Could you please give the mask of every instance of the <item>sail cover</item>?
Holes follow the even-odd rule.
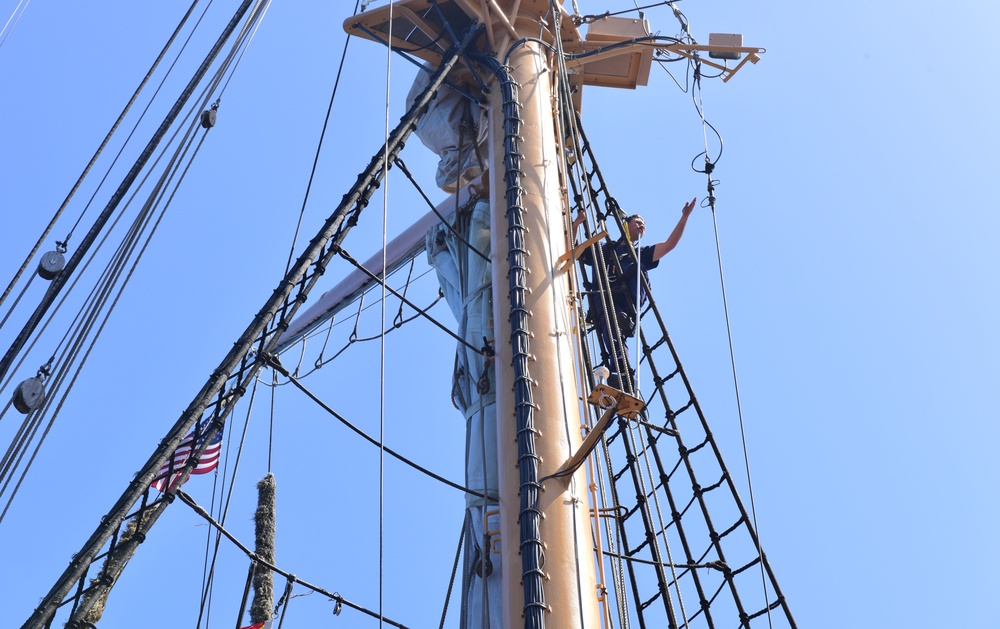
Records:
[[[438,155],[439,161],[435,177],[437,186],[447,192],[454,192],[458,187],[482,174],[485,169],[483,160],[488,127],[486,111],[455,90],[442,88],[418,123],[415,133],[424,145]],[[431,76],[429,72],[422,71],[417,73],[407,97],[407,109],[426,90]]]
[[[458,345],[453,376],[452,397],[454,404],[464,415],[467,427],[466,486],[485,495],[490,502],[497,503],[495,404],[496,398],[493,359],[474,349],[493,343],[492,275],[490,259],[489,202],[478,201],[470,214],[456,216],[454,231],[442,223],[427,231],[426,242],[429,262],[436,272],[446,299],[458,323],[458,335],[467,343]],[[470,494],[467,505],[480,504],[483,500]]]
[[[494,344],[492,273],[490,258],[490,205],[482,199],[474,205],[472,211],[457,214],[452,227],[440,223],[426,233],[426,249],[429,263],[435,270],[447,301],[458,323],[458,334],[465,342],[457,345],[451,397],[457,409],[463,413],[466,425],[466,487],[485,496],[467,495],[463,582],[463,617],[467,627],[501,626],[502,616],[500,604],[501,568],[499,548],[489,531],[499,531],[495,370],[493,357],[474,349]]]

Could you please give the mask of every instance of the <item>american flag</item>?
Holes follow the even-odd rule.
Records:
[[[197,444],[194,443],[194,431],[188,434],[175,451],[171,459],[161,467],[157,476],[151,485],[162,492],[168,485],[166,477],[170,476],[169,486],[172,487],[179,478],[182,470],[193,450],[204,441],[204,437],[199,437]],[[204,474],[215,470],[218,465],[222,448],[221,444],[223,432],[220,428],[206,447],[197,466],[192,470],[192,474]]]

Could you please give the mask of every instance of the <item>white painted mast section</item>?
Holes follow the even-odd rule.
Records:
[[[558,261],[567,251],[567,221],[560,188],[559,163],[553,123],[554,103],[551,86],[552,75],[539,45],[531,42],[518,46],[509,59],[509,71],[519,88],[523,185],[522,207],[525,211],[525,238],[531,361],[529,371],[532,377],[539,479],[555,472],[581,445],[580,393],[575,372],[572,313],[567,270],[557,271]],[[524,606],[518,515],[520,511],[518,457],[514,399],[508,270],[509,258],[502,253],[508,250],[504,170],[504,127],[501,91],[496,83],[490,94],[490,121],[491,203],[493,210],[494,307],[496,334],[498,456],[503,572],[504,627],[522,627]],[[542,512],[541,537],[544,550],[544,594],[547,611],[544,619],[546,628],[591,628],[601,626],[597,595],[587,478],[583,467],[569,478],[545,480],[537,508]],[[522,11],[516,23],[528,38],[539,34],[539,18]]]

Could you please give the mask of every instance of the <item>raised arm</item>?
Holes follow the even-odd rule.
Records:
[[[698,198],[694,198],[682,207],[682,215],[669,236],[664,241],[654,245],[653,254],[653,262],[658,260],[675,248],[683,234],[688,217],[693,210]]]

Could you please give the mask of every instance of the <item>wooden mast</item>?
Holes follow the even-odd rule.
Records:
[[[556,273],[557,262],[567,250],[566,214],[560,188],[560,174],[553,119],[556,114],[548,59],[538,42],[527,42],[514,47],[505,61],[518,94],[517,109],[520,113],[521,185],[519,203],[523,207],[528,351],[537,480],[555,472],[580,446],[580,394],[574,369],[573,327],[567,272]],[[523,509],[518,441],[514,392],[515,378],[511,337],[511,302],[507,287],[511,260],[507,257],[508,211],[504,165],[504,116],[501,89],[490,91],[490,150],[493,221],[494,319],[496,327],[498,453],[505,627],[527,626],[525,600],[522,552],[532,552],[531,540],[525,540],[519,518]],[[546,480],[538,493],[539,530],[545,626],[563,628],[600,627],[586,474],[582,469],[570,477]],[[520,12],[509,20],[524,37],[535,37],[546,28],[541,15],[522,5]],[[503,61],[511,38],[504,37],[498,56]]]
[[[455,25],[444,23],[445,10],[453,17],[456,9],[487,27],[477,46],[498,77],[491,77],[478,66],[480,80],[487,81],[490,133],[488,154],[492,220],[492,252],[496,365],[501,566],[504,627],[592,628],[601,626],[588,485],[584,466],[569,476],[544,480],[580,451],[581,394],[575,369],[574,322],[569,280],[572,269],[561,263],[567,256],[569,221],[560,171],[562,158],[557,149],[555,120],[559,113],[549,49],[536,40],[561,44],[578,52],[645,33],[612,33],[599,36],[599,41],[584,41],[561,3],[548,0],[451,0],[428,4],[427,0],[402,0],[348,19],[343,26],[351,34],[384,42],[436,66]],[[645,82],[653,50],[621,47],[603,53],[597,65],[576,64],[574,83],[632,88]],[[512,238],[510,212],[518,213],[516,235]],[[527,450],[517,441],[527,434],[533,442]],[[463,82],[473,83],[471,73],[463,71]],[[516,161],[514,180],[507,168]],[[518,130],[509,132],[512,116]],[[511,142],[517,145],[511,161]],[[525,466],[533,468],[526,479]]]

